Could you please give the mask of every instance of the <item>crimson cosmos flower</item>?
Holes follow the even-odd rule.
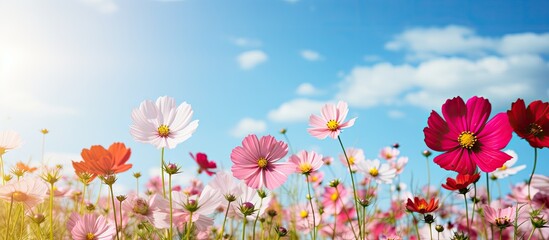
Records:
[[[491,172],[502,166],[508,160],[513,157],[501,151],[509,142],[512,136],[512,129],[505,113],[500,113],[494,116],[491,120],[487,122],[491,111],[491,105],[489,101],[481,97],[473,96],[465,104],[461,97],[457,97],[447,100],[442,107],[442,113],[444,120],[437,112],[432,111],[428,119],[428,127],[424,128],[425,142],[429,148],[436,151],[445,152],[434,158],[434,162],[446,170],[450,170],[465,174],[474,174],[478,166],[483,172]]]
[[[518,100],[511,105],[511,110],[507,111],[509,121],[516,134],[520,137],[528,141],[528,142],[532,147],[537,148],[549,147],[549,103],[538,100],[530,103],[526,109],[524,99],[516,99]]]
[[[199,168],[198,172],[201,173],[204,171],[209,175],[207,176],[211,176],[216,173],[210,170],[214,170],[218,167],[214,161],[210,161],[205,153],[198,152],[195,157],[194,153],[189,153],[190,155],[195,161],[199,166]]]

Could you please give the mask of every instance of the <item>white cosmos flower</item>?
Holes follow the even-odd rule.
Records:
[[[139,142],[152,144],[159,149],[162,148],[167,148],[171,149],[176,147],[180,143],[191,137],[198,127],[198,120],[191,121],[193,114],[192,106],[185,102],[176,107],[175,99],[167,96],[157,98],[156,104],[149,100],[143,101],[138,108],[133,110],[132,115],[133,124],[130,127],[130,132],[134,139]]]
[[[379,159],[373,160],[360,160],[355,163],[358,172],[365,174],[365,176],[374,180],[379,183],[391,183],[394,178],[395,178],[396,174],[396,170],[387,164],[381,164]]]
[[[517,162],[518,158],[518,156],[515,151],[511,150],[505,150],[504,152],[511,156],[512,156],[512,158],[506,162],[505,162],[503,166],[497,169],[491,173],[491,176],[496,177],[494,178],[500,179],[513,175],[526,168],[526,165],[522,165],[514,167],[511,167]]]
[[[0,156],[4,154],[6,152],[10,150],[15,149],[21,146],[22,142],[20,137],[18,133],[14,131],[9,130],[7,131],[0,132]]]

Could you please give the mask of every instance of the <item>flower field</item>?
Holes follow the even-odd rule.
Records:
[[[62,175],[60,166],[41,166],[36,162],[10,162],[10,151],[17,151],[23,141],[15,129],[0,132],[0,211],[4,217],[0,221],[0,239],[73,239],[82,240],[161,239],[422,239],[549,239],[549,177],[536,173],[538,152],[549,148],[549,103],[539,100],[528,103],[521,99],[511,102],[507,111],[494,114],[489,99],[475,96],[468,99],[457,97],[449,99],[425,119],[424,141],[428,149],[421,152],[427,167],[425,177],[427,185],[407,187],[400,174],[407,171],[408,157],[401,155],[397,144],[380,149],[378,159],[367,159],[362,149],[346,145],[345,133],[353,130],[353,125],[362,119],[348,117],[349,107],[345,101],[325,105],[309,118],[310,141],[327,141],[340,149],[339,156],[326,156],[319,152],[297,149],[291,145],[286,129],[282,129],[279,136],[250,134],[243,138],[241,144],[234,147],[230,155],[231,165],[228,170],[220,170],[217,163],[208,158],[207,153],[190,152],[193,163],[206,181],[195,179],[187,186],[175,186],[173,180],[186,172],[181,163],[167,161],[164,154],[192,137],[199,126],[199,120],[193,118],[193,108],[186,102],[178,104],[174,98],[163,96],[154,101],[146,100],[132,111],[129,131],[135,142],[154,146],[159,154],[158,167],[161,171],[159,178],[143,179],[141,173],[133,170],[139,163],[132,161],[132,150],[127,143],[115,142],[107,146],[83,146],[80,159],[73,159],[70,176]],[[490,187],[490,182],[500,181],[525,169],[528,164],[533,166],[528,181],[512,183],[503,196]],[[518,158],[513,151],[505,150],[512,138],[518,138],[532,148],[534,159]],[[120,175],[133,175],[135,183],[128,194],[120,195],[113,190]],[[431,181],[429,165],[448,171],[450,176],[443,182]],[[336,165],[346,169],[344,175],[329,179]],[[41,133],[45,142],[49,130],[43,129]]]

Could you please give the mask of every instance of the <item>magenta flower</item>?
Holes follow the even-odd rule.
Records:
[[[232,150],[231,159],[234,164],[231,169],[234,177],[244,181],[250,187],[256,189],[265,187],[272,190],[282,185],[286,180],[289,174],[295,171],[295,165],[290,162],[277,162],[287,154],[288,150],[288,145],[282,141],[278,141],[270,135],[261,137],[259,140],[256,135],[252,134],[244,138],[242,142],[242,146],[238,146]]]
[[[321,110],[321,116],[311,115],[309,119],[309,125],[312,127],[308,129],[309,134],[319,139],[324,139],[328,136],[334,139],[336,139],[340,133],[343,128],[347,128],[353,126],[356,118],[351,119],[345,123],[344,121],[348,112],[348,107],[347,102],[339,101],[337,105],[331,104],[326,104]]]
[[[108,222],[106,218],[102,216],[95,214],[86,214],[82,216],[76,213],[72,213],[67,223],[67,230],[71,233],[72,239],[77,240],[87,240],[91,239],[98,240],[112,240],[116,232],[115,228],[113,224]]]
[[[478,166],[483,172],[491,172],[502,166],[508,160],[512,157],[501,151],[509,142],[512,136],[512,129],[505,113],[500,113],[493,117],[490,121],[486,122],[491,112],[491,105],[489,101],[481,97],[474,96],[468,100],[466,105],[460,96],[447,100],[442,107],[442,112],[444,119],[436,112],[432,111],[428,119],[428,127],[424,128],[425,142],[428,147],[436,151],[445,152],[434,158],[434,162],[446,170],[450,170],[465,174],[473,174],[476,170]]]

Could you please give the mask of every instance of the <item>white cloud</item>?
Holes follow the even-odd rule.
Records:
[[[348,101],[350,105],[361,107],[368,107],[380,105],[400,105],[405,104],[417,106],[429,109],[438,109],[445,100],[459,95],[466,99],[474,95],[487,97],[495,107],[505,107],[519,97],[529,99],[538,99],[546,97],[549,84],[546,78],[549,74],[549,63],[538,56],[532,55],[514,55],[503,57],[486,57],[475,60],[463,58],[441,58],[425,61],[416,66],[406,65],[394,65],[387,63],[383,63],[372,66],[355,67],[345,78],[341,85],[341,90],[337,95],[340,99]]]
[[[305,59],[309,61],[318,61],[322,59],[322,57],[318,52],[311,50],[302,50],[300,53],[301,56]]]
[[[237,58],[237,60],[239,64],[242,69],[247,70],[251,69],[264,62],[267,61],[268,57],[267,54],[260,50],[254,50],[250,51],[247,51],[240,54]]]
[[[95,9],[101,13],[109,14],[115,12],[119,9],[118,8],[117,4],[112,0],[80,0],[80,1],[89,6]]]
[[[248,38],[240,37],[238,38],[233,38],[231,41],[236,45],[242,47],[258,47],[262,46],[262,42],[260,40]]]
[[[355,67],[344,79],[340,84],[341,90],[336,96],[337,99],[345,100],[352,105],[362,107],[369,107],[381,104],[392,104],[397,102],[400,95],[414,85],[415,79],[415,71],[413,67],[409,65],[402,65],[396,66],[389,63],[381,63],[370,67]]]
[[[296,90],[296,93],[299,95],[307,96],[314,95],[321,93],[321,91],[313,86],[311,83],[301,83]]]
[[[325,104],[325,102],[317,101],[306,99],[295,99],[284,103],[275,110],[271,110],[268,114],[268,118],[273,121],[280,122],[290,122],[307,121],[311,114],[319,114],[320,110]]]
[[[265,122],[261,120],[258,120],[250,118],[242,118],[238,123],[236,127],[231,130],[231,135],[238,138],[243,137],[249,134],[255,133],[256,134],[264,132],[266,130],[267,126]]]
[[[478,55],[483,54],[484,50],[492,48],[495,44],[493,39],[477,36],[473,30],[467,27],[450,25],[443,28],[412,28],[396,36],[394,40],[386,44],[385,48],[392,51],[403,50],[407,50],[413,52],[416,58],[425,58],[429,56],[460,54],[469,54]]]
[[[74,176],[74,170],[72,165],[72,161],[76,161],[77,162],[82,160],[82,157],[78,154],[74,153],[58,152],[46,152],[44,155],[44,162],[40,165],[44,165],[50,167],[54,167],[58,165],[62,166],[61,174],[64,176]]]
[[[402,50],[407,52],[406,58],[413,61],[437,58],[442,56],[446,57],[451,56],[463,56],[480,58],[492,54],[505,55],[528,54],[549,54],[549,33],[538,34],[534,33],[529,33],[507,34],[499,38],[493,37],[486,37],[477,35],[473,29],[462,26],[450,25],[442,28],[433,27],[429,28],[411,28],[398,35],[391,41],[385,44],[385,49],[393,51],[400,51]]]
[[[542,34],[528,33],[521,33],[519,34],[513,34],[505,35],[501,40],[499,48],[499,52],[506,54],[535,54],[540,53],[549,54],[549,33]]]

